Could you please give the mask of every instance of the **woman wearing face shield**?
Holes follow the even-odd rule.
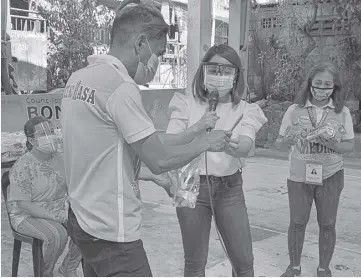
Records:
[[[207,156],[207,167],[210,182],[212,201],[210,199],[206,177],[205,157],[202,153],[200,168],[200,189],[195,208],[177,208],[177,215],[181,229],[185,259],[184,276],[205,276],[205,269],[207,261],[212,216],[215,217],[216,222],[235,271],[234,276],[254,276],[252,244],[250,228],[243,190],[242,169],[244,165],[244,158],[248,156],[254,143],[256,133],[267,120],[259,106],[255,104],[249,104],[241,99],[244,92],[243,72],[240,58],[234,49],[226,45],[212,46],[205,55],[194,78],[190,94],[186,95],[176,93],[170,103],[170,121],[166,133],[176,134],[192,129],[208,109],[208,98],[211,92],[216,90],[219,94],[219,102],[216,108],[218,119],[213,129],[231,130],[241,116],[241,120],[234,129],[231,137],[229,146],[225,152],[209,152]],[[211,202],[213,202],[215,216],[212,215]]]
[[[50,121],[43,117],[37,116],[27,121],[24,127],[24,131],[27,138],[27,147],[29,151],[17,160],[9,174],[10,179],[8,207],[12,226],[19,233],[39,239],[43,241],[44,275],[46,277],[53,276],[54,267],[58,259],[65,249],[68,239],[68,235],[66,227],[68,211],[67,197],[67,191],[64,172],[64,166],[61,154],[57,152],[57,144],[54,129]],[[59,269],[59,274],[72,277],[77,275],[76,270],[80,263],[81,259],[81,255],[79,250],[72,240],[70,240],[69,249]]]
[[[317,219],[319,226],[319,264],[317,270],[317,277],[331,277],[332,273],[329,267],[335,247],[336,237],[335,224],[340,197],[344,184],[343,154],[354,151],[354,135],[352,119],[349,109],[345,107],[342,91],[342,86],[338,72],[332,65],[323,64],[315,66],[311,69],[293,105],[289,107],[283,118],[276,144],[279,149],[291,147],[289,176],[287,182],[290,212],[290,223],[288,233],[288,244],[290,263],[287,269],[281,276],[288,277],[301,276],[301,257],[307,223],[309,219],[313,201],[315,201],[317,212]]]

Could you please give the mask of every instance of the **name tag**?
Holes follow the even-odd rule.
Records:
[[[305,182],[305,183],[309,184],[318,185],[323,185],[323,171],[322,164],[311,162],[313,163],[306,163]]]

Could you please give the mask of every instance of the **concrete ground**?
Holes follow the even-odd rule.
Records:
[[[289,216],[286,180],[288,162],[283,159],[275,159],[267,157],[255,157],[249,159],[247,166],[244,170],[244,188],[252,232],[256,276],[279,276],[286,268],[288,264],[287,235]],[[183,276],[183,252],[180,232],[175,211],[170,200],[162,189],[151,183],[142,182],[141,187],[142,195],[144,202],[144,210],[142,230],[142,236],[154,276]],[[361,223],[360,219],[361,211],[361,165],[359,160],[354,160],[345,165],[345,187],[343,191],[338,215],[336,248],[331,265],[332,275],[351,277],[361,276]],[[316,276],[316,268],[318,264],[318,228],[316,220],[315,209],[313,208],[311,218],[308,226],[302,259],[302,276]],[[213,226],[211,236],[206,276],[231,276],[230,266],[222,249],[215,230]],[[12,244],[12,236],[10,231],[7,217],[2,199],[1,204],[2,221],[1,276],[11,276]],[[31,247],[25,244],[23,248],[19,270],[19,276],[32,276]],[[83,274],[79,267],[79,275]],[[347,166],[353,163],[352,167]]]

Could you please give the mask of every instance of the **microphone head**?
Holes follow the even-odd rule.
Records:
[[[208,104],[209,102],[209,107],[210,111],[215,111],[216,107],[218,104],[219,99],[219,95],[218,91],[211,91],[210,96],[209,94]]]

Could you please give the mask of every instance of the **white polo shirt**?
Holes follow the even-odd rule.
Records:
[[[140,238],[139,231],[141,219],[141,210],[142,204],[138,193],[139,188],[134,187],[134,163],[135,153],[129,145],[147,137],[156,131],[142,104],[140,91],[137,85],[129,75],[123,64],[113,56],[107,55],[93,55],[88,58],[89,66],[72,74],[66,86],[62,103],[62,128],[64,144],[64,155],[66,176],[71,207],[82,229],[89,234],[101,239],[118,242],[130,242]]]

